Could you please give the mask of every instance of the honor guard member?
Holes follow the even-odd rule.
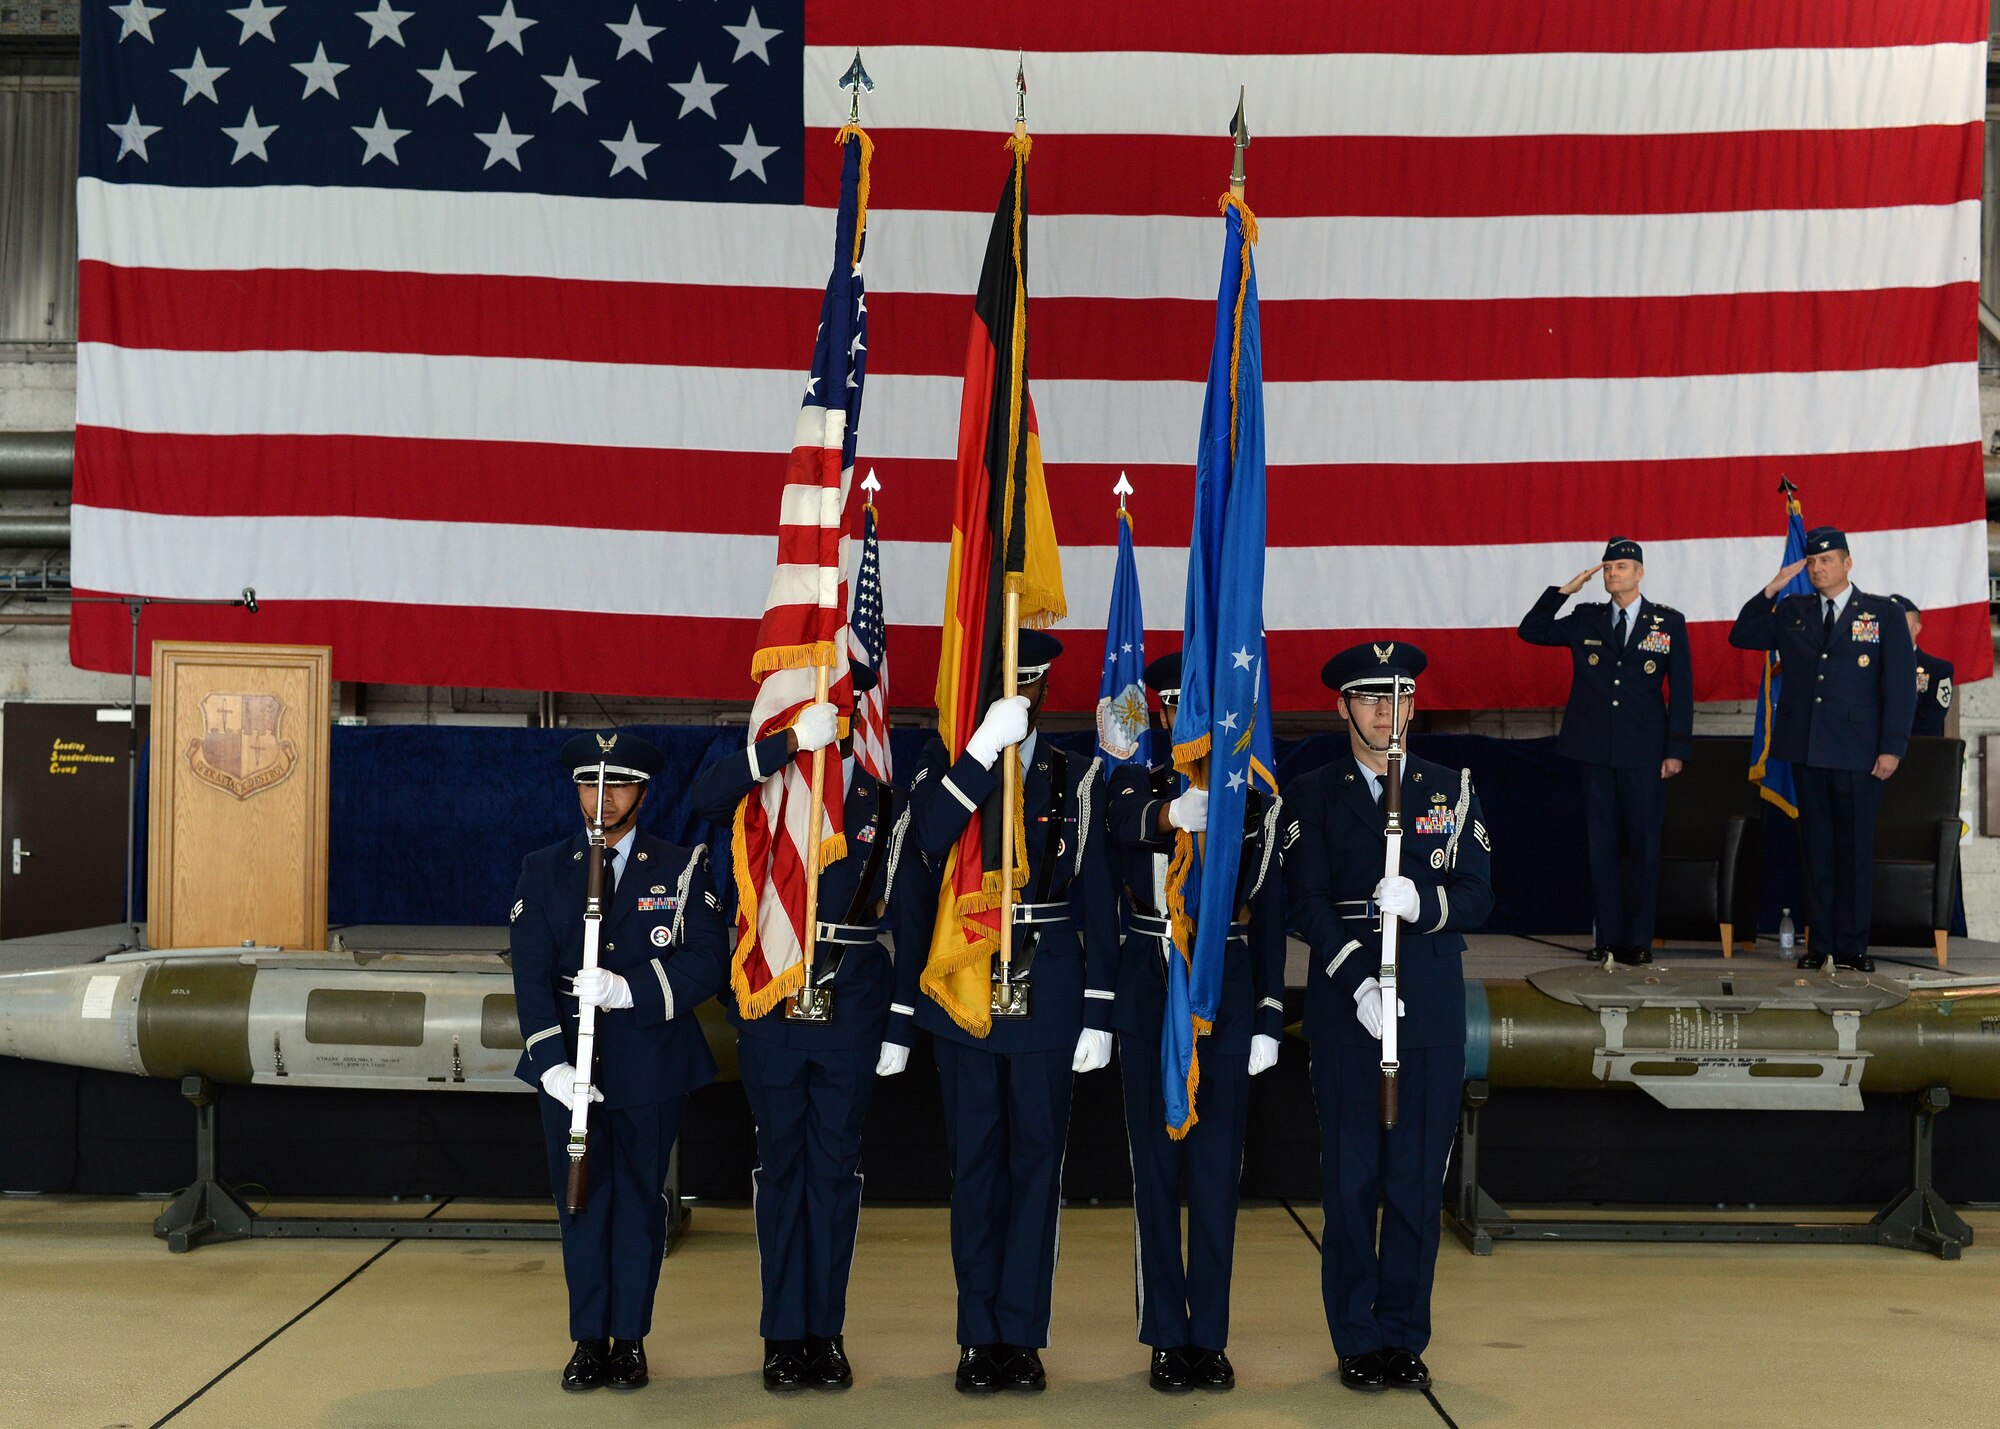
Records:
[[[1899,594],[1889,597],[1904,613],[1911,639],[1916,667],[1916,708],[1911,733],[1915,736],[1944,736],[1947,731],[1947,721],[1953,703],[1955,667],[1953,663],[1916,645],[1923,625],[1920,609],[1907,597]]]
[[[1784,677],[1769,753],[1794,765],[1811,919],[1809,946],[1798,965],[1815,966],[1830,958],[1836,965],[1872,971],[1868,948],[1871,922],[1874,830],[1883,787],[1906,751],[1916,703],[1915,656],[1908,625],[1890,599],[1861,592],[1849,579],[1852,563],[1846,535],[1827,525],[1806,533],[1806,557],[1783,568],[1740,612],[1728,638],[1737,648],[1777,652]],[[1779,598],[1778,593],[1803,567],[1814,592]]]
[[[591,843],[585,831],[526,856],[510,916],[510,954],[524,1048],[516,1075],[537,1087],[552,1184],[558,1207],[574,1352],[561,1377],[565,1390],[638,1389],[649,1379],[645,1349],[666,1240],[665,1176],[688,1094],[714,1080],[716,1066],[693,1010],[727,983],[728,941],[704,846],[688,849],[637,830],[638,809],[665,759],[656,747],[632,734],[585,732],[566,742],[561,752],[564,769],[574,779],[585,826],[597,815],[599,770],[602,765],[605,872],[598,969],[582,974],[583,926]],[[589,1194],[577,1215],[564,1210],[579,1006],[596,1005],[596,1072],[590,1079],[588,1158]]]
[[[1384,878],[1385,818],[1379,800],[1391,735],[1394,679],[1406,679],[1401,711],[1406,725],[1426,656],[1412,644],[1388,642],[1355,646],[1327,662],[1321,679],[1339,693],[1339,712],[1348,725],[1349,751],[1292,783],[1286,800],[1283,861],[1290,923],[1310,948],[1304,1023],[1320,1127],[1323,1194],[1322,1290],[1342,1384],[1357,1390],[1426,1386],[1430,1375],[1421,1357],[1431,1335],[1430,1297],[1440,1235],[1443,1182],[1464,1082],[1465,993],[1461,961],[1465,931],[1479,927],[1491,911],[1490,840],[1469,773],[1407,755],[1403,771],[1401,874]],[[1400,1117],[1392,1130],[1380,1125],[1382,998],[1378,977],[1383,917],[1398,917]]]
[[[819,873],[813,985],[831,994],[827,1021],[787,1016],[790,999],[756,1019],[737,1018],[738,1062],[756,1127],[758,1153],[754,1205],[762,1282],[765,1385],[775,1390],[848,1387],[853,1379],[843,1340],[845,1301],[862,1197],[861,1128],[870,1100],[893,986],[893,966],[881,940],[881,918],[889,890],[890,850],[902,804],[895,790],[855,764],[850,737],[835,748],[838,716],[832,703],[806,705],[790,728],[752,744],[703,770],[691,793],[701,817],[725,826],[733,823],[739,802],[765,779],[781,779],[798,753],[825,748],[844,761],[846,854]],[[874,670],[856,664],[852,673],[857,697],[875,686]]]
[[[1050,666],[1063,647],[1044,631],[1019,632],[1020,696],[995,701],[955,762],[935,738],[910,786],[910,841],[940,867],[976,809],[982,814],[987,869],[1000,867],[1002,758],[1007,747],[1020,746],[1027,874],[1013,909],[1013,981],[1027,985],[1027,1016],[995,1016],[983,1039],[960,1028],[919,986],[926,950],[914,947],[898,959],[898,992],[884,1052],[885,1071],[906,1060],[912,1022],[933,1035],[952,1161],[951,1242],[958,1290],[959,1390],[1044,1389],[1047,1376],[1038,1350],[1048,1344],[1063,1162],[1074,1074],[1108,1066],[1118,947],[1116,891],[1104,823],[1107,794],[1098,762],[1042,745],[1034,729]]]
[[[1178,831],[1200,834],[1206,830],[1207,791],[1182,788],[1170,758],[1149,769],[1132,763],[1119,768],[1110,785],[1110,825],[1125,896],[1125,929],[1115,1005],[1127,1129],[1133,1165],[1139,1339],[1153,1349],[1149,1382],[1160,1390],[1234,1387],[1233,1369],[1225,1352],[1249,1079],[1276,1064],[1282,1032],[1285,943],[1282,872],[1275,858],[1280,804],[1253,788],[1246,809],[1237,898],[1225,954],[1221,994],[1212,1031],[1199,1041],[1198,1119],[1182,1140],[1169,1137],[1162,1079],[1167,960],[1178,956],[1166,915],[1166,874]],[[1176,652],[1151,661],[1143,677],[1160,699],[1169,742],[1180,695],[1182,656]],[[1181,1250],[1182,1188],[1185,1181],[1189,1231],[1186,1261]]]
[[[1644,573],[1642,546],[1626,537],[1609,541],[1601,562],[1561,586],[1549,586],[1518,626],[1519,637],[1532,644],[1570,649],[1573,679],[1558,738],[1557,751],[1577,764],[1584,798],[1586,832],[1595,905],[1594,958],[1641,964],[1651,960],[1664,803],[1664,781],[1680,773],[1691,753],[1693,682],[1685,618],[1679,611],[1644,598],[1639,592]],[[1583,604],[1567,615],[1558,615],[1565,601],[1600,572],[1609,601]],[[1626,896],[1620,860],[1621,838],[1631,857],[1631,890]]]

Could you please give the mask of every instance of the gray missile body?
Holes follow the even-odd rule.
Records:
[[[274,949],[205,949],[121,954],[93,964],[0,975],[0,1055],[165,1078],[200,1075],[215,1083],[445,1091],[522,1092],[532,1090],[513,1075],[522,1046],[509,965],[497,954],[291,952]],[[726,1077],[735,1076],[734,1035],[712,1002],[697,1013]]]

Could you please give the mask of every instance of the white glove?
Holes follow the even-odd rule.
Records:
[[[1368,977],[1356,990],[1354,997],[1357,1008],[1357,1019],[1372,1038],[1380,1039],[1383,1025],[1382,1010],[1383,997],[1378,978]],[[1399,997],[1398,1004],[1398,1016],[1406,1016],[1406,1007]]]
[[[1371,896],[1379,909],[1403,922],[1412,922],[1418,917],[1420,904],[1419,894],[1413,882],[1406,877],[1398,875],[1381,880],[1376,886]]]
[[[886,1077],[900,1074],[907,1068],[911,1048],[890,1042],[885,1041],[881,1046],[876,1067],[876,1075]]]
[[[572,1063],[565,1062],[551,1067],[540,1077],[540,1083],[544,1091],[567,1109],[574,1110],[574,1087],[579,1075],[576,1068]],[[590,1101],[602,1102],[604,1097],[602,1092],[594,1086],[590,1088]]]
[[[806,705],[796,717],[793,727],[799,750],[808,753],[832,744],[837,737],[838,716],[836,708],[832,703],[821,702]]]
[[[1272,1068],[1279,1059],[1280,1045],[1278,1039],[1264,1034],[1255,1034],[1251,1041],[1248,1065],[1249,1075],[1253,1077]]]
[[[1083,1073],[1102,1069],[1108,1065],[1112,1049],[1112,1038],[1108,1031],[1086,1029],[1080,1033],[1072,1064],[1073,1072]]]
[[[991,769],[1003,749],[1021,743],[1027,736],[1029,701],[1024,695],[997,700],[990,706],[979,727],[967,743],[966,753],[978,760],[985,768]]]
[[[581,971],[575,976],[573,990],[581,1005],[613,1010],[632,1008],[634,1004],[629,985],[622,976],[600,967]]]
[[[1172,827],[1192,833],[1202,833],[1206,830],[1209,795],[1206,789],[1192,786],[1171,802],[1168,811],[1168,821]]]

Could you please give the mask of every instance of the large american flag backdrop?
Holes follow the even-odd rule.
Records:
[[[1104,610],[1115,560],[1103,542],[1118,471],[1130,471],[1146,610],[1179,612],[1235,97],[1247,85],[1269,410],[1270,653],[1279,708],[1324,705],[1316,673],[1328,650],[1367,635],[1417,639],[1431,651],[1430,704],[1473,708],[1558,702],[1567,666],[1511,629],[1542,588],[1588,565],[1611,533],[1646,543],[1649,593],[1687,612],[1703,699],[1750,696],[1756,660],[1725,646],[1727,621],[1780,564],[1783,473],[1799,485],[1808,521],[1848,528],[1863,588],[1906,592],[1928,611],[1925,641],[1973,679],[1990,673],[1975,329],[1986,14],[1978,0],[1754,0],[1738,5],[1607,5],[1598,0],[979,6],[920,0],[417,0],[85,7],[75,576],[78,589],[208,597],[256,586],[263,613],[153,608],[146,635],[331,643],[336,678],[742,699],[775,546],[775,510],[837,203],[841,77],[858,45],[878,86],[861,113],[878,146],[869,205],[870,398],[858,456],[882,475],[883,579],[901,689],[932,688],[970,297],[1006,162],[1017,48],[1024,48],[1031,130],[1030,361],[1073,611]],[[78,606],[71,639],[79,665],[124,669],[125,612]],[[1102,634],[1073,618],[1054,698],[1077,709],[1093,702]]]

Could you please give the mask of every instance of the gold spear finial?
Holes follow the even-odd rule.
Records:
[[[1247,125],[1244,106],[1246,86],[1239,86],[1239,103],[1231,124],[1230,133],[1234,143],[1234,159],[1230,182],[1230,193],[1239,200],[1243,198],[1246,174],[1245,169],[1245,154],[1251,142],[1251,137]]]

